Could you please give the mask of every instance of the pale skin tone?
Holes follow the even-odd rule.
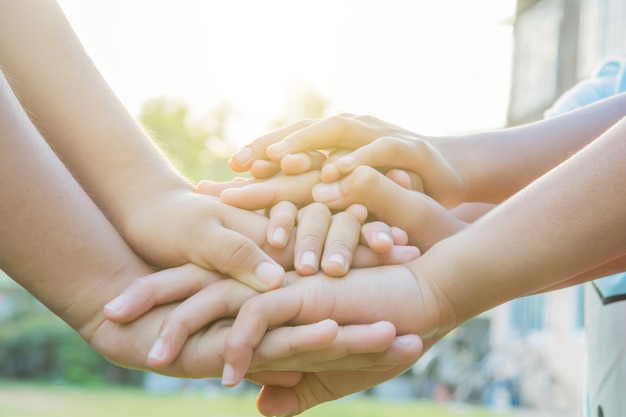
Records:
[[[498,202],[524,188],[521,192],[466,231],[443,241],[421,258],[410,263],[409,267],[419,283],[424,269],[437,279],[437,286],[445,295],[442,310],[453,306],[456,324],[485,309],[515,297],[570,285],[623,270],[626,265],[626,242],[623,237],[622,201],[614,190],[623,189],[623,167],[625,124],[623,120],[605,134],[606,129],[622,117],[626,96],[620,95],[559,118],[514,129],[464,137],[447,151],[453,156],[456,145],[466,155],[472,151],[480,154],[466,159],[484,161],[477,165],[495,177],[496,187],[490,189],[487,176],[480,171],[471,179],[471,167],[451,171],[449,161],[442,156],[446,141],[425,143],[423,137],[415,136],[420,143],[417,149],[429,156],[425,167],[414,163],[415,159],[399,164],[403,171],[392,173],[391,177],[405,186],[430,191],[440,183],[445,185],[432,192],[453,206],[464,200]],[[265,153],[264,147],[287,136],[287,146],[282,157],[273,155],[274,150],[266,150],[272,160],[262,159],[239,165],[241,169],[256,167],[258,177],[268,177],[280,166],[297,175],[308,159],[308,154],[285,152],[291,146],[293,152],[328,147],[333,135],[341,135],[343,144],[353,136],[356,149],[343,167],[340,161],[329,163],[330,168],[319,176],[331,185],[309,182],[314,200],[334,204],[358,201],[368,206],[368,193],[342,185],[341,177],[355,173],[362,178],[367,171],[354,169],[366,162],[381,167],[397,167],[392,156],[410,152],[411,145],[394,137],[375,142],[376,136],[383,131],[407,133],[374,118],[355,118],[342,116],[316,125],[306,122],[269,135],[255,142],[243,154],[247,159],[255,154],[249,151],[257,145],[260,155]],[[254,325],[269,326],[284,321],[293,321],[297,317],[281,317],[279,311],[256,315],[265,308],[262,299],[269,304],[303,299],[308,292],[304,291],[299,296],[282,289],[248,301],[253,304],[242,311],[255,311],[256,324],[248,312],[240,314],[233,333],[241,332],[240,336],[230,336],[226,363],[241,361],[243,370],[250,352],[262,333]],[[298,382],[294,387],[265,387],[259,400],[260,410],[268,415],[279,411],[285,414],[300,412],[320,402],[320,398],[310,392],[310,380]],[[350,377],[338,372],[335,391],[326,398],[336,398],[350,392],[349,384],[364,380],[362,375]],[[221,193],[231,203],[256,190],[243,187],[236,193]],[[228,367],[228,380],[235,383],[244,375],[236,366]],[[282,182],[273,195],[286,195],[290,185]],[[571,155],[602,134],[602,137],[569,161]],[[490,148],[488,144],[505,139],[508,148]],[[441,181],[429,181],[428,167],[433,167]],[[401,152],[382,153],[381,144],[398,148]],[[472,278],[462,280],[463,285],[450,284],[457,275]],[[518,160],[524,161],[529,166],[520,173]],[[524,186],[547,171],[546,175],[528,187]],[[284,155],[294,155],[287,165],[283,162]],[[588,246],[589,241],[601,241],[605,244]],[[374,128],[359,126],[362,122],[373,124]],[[500,236],[512,237],[506,242],[501,242]],[[323,193],[316,193],[315,187],[325,189]],[[514,224],[515,217],[526,221]],[[236,155],[231,164],[240,163]],[[329,380],[319,384],[328,388]],[[488,151],[481,157],[480,149]]]
[[[242,378],[255,346],[263,338],[263,329],[286,323],[305,322],[317,314],[317,309],[309,307],[320,305],[319,294],[323,294],[329,308],[324,314],[335,315],[340,323],[344,313],[349,320],[362,296],[367,300],[357,314],[370,318],[382,310],[400,331],[414,332],[423,337],[427,346],[443,333],[474,316],[508,300],[532,293],[621,271],[626,267],[626,218],[623,213],[626,196],[620,191],[626,188],[626,120],[623,119],[587,147],[522,190],[464,230],[438,243],[418,259],[400,267],[381,267],[376,276],[385,276],[384,285],[390,285],[395,297],[393,301],[384,299],[389,293],[367,286],[355,296],[355,288],[343,291],[344,280],[358,276],[367,279],[367,270],[350,272],[343,281],[313,280],[260,295],[247,301],[242,308],[228,337],[225,358],[230,383],[236,383]],[[353,392],[353,383],[357,389],[364,389],[363,384],[380,382],[382,376],[358,372],[339,371],[312,376],[305,374],[302,380],[289,387],[278,385],[264,387],[259,400],[259,409],[266,415],[292,415],[303,411],[323,401],[331,400]],[[407,291],[413,297],[408,306],[399,300]],[[394,314],[394,306],[405,305],[405,310]],[[271,309],[277,302],[284,306],[279,312]],[[407,277],[400,271],[404,267]]]
[[[175,306],[158,307],[131,324],[122,326],[104,319],[104,304],[139,277],[153,277],[154,266],[172,268],[158,272],[158,277],[196,283],[237,282],[209,269],[224,271],[242,282],[261,290],[283,285],[284,269],[293,263],[293,246],[278,249],[265,241],[268,219],[252,212],[227,206],[215,198],[199,195],[171,166],[115,98],[83,50],[54,1],[19,1],[0,1],[0,29],[11,36],[0,36],[0,127],[1,229],[0,267],[72,327],[99,352],[118,365],[141,369],[154,369],[146,359],[164,319]],[[397,345],[393,325],[340,327],[330,319],[314,326],[276,329],[273,341],[266,343],[258,359],[259,370],[286,369],[279,361],[287,357],[292,369],[299,370],[292,358],[303,351],[318,351],[319,357],[298,365],[305,370],[327,370],[326,362],[354,370],[367,356],[373,364],[380,358],[385,364],[405,363],[418,355],[422,343]],[[216,321],[193,334],[177,359],[158,371],[173,376],[213,376],[221,374],[224,341],[235,311],[247,298],[258,293],[243,284],[236,284],[249,292],[230,301],[231,317]],[[340,221],[337,227],[359,237],[360,223]],[[377,253],[364,251],[365,265],[380,262]],[[107,311],[124,308],[124,299],[116,298]],[[293,377],[294,373],[270,374],[274,380]],[[360,333],[364,331],[372,337],[364,344]],[[358,352],[354,361],[350,360],[350,351]]]
[[[337,143],[352,152],[326,162],[318,178],[324,183],[333,183],[363,164],[391,174],[398,183],[405,182],[410,188],[424,192],[448,208],[453,208],[464,202],[499,203],[513,194],[566,159],[599,136],[623,117],[626,104],[626,94],[621,94],[561,116],[514,128],[450,137],[427,137],[369,116],[340,115],[319,121],[302,121],[258,138],[231,158],[231,167],[238,172],[249,170],[257,178],[268,178],[280,169],[289,174],[302,173],[310,164],[307,151],[330,148],[335,149]],[[233,191],[223,196],[230,204],[239,205],[244,193]],[[276,198],[280,199],[293,190],[284,187],[285,192],[275,191]],[[293,163],[293,158],[299,158],[299,163]]]
[[[227,385],[237,384],[244,376],[253,353],[257,342],[264,340],[264,330],[285,323],[293,324],[313,322],[322,317],[331,317],[338,322],[387,320],[395,324],[398,334],[419,334],[428,347],[451,329],[479,313],[516,297],[587,280],[623,270],[626,266],[626,240],[623,234],[626,224],[623,214],[624,194],[614,191],[626,188],[626,169],[622,163],[626,153],[626,118],[576,155],[558,166],[472,225],[435,245],[418,259],[401,266],[387,266],[371,269],[352,270],[341,281],[321,276],[251,298],[244,304],[226,341],[224,380]],[[294,415],[325,401],[332,400],[379,383],[404,371],[406,366],[399,365],[383,371],[334,371],[315,374],[305,373],[288,385],[278,382],[265,385],[258,400],[259,410],[266,415]],[[193,311],[205,296],[198,292],[197,300],[182,304],[173,321],[181,321],[188,306]],[[397,189],[397,202],[413,191]],[[207,322],[214,317],[200,310]]]
[[[221,374],[224,343],[234,313],[245,300],[258,292],[220,274],[189,264],[156,273],[129,248],[115,229],[53,152],[32,123],[0,73],[0,179],[0,219],[2,238],[0,244],[0,267],[77,331],[99,352],[113,362],[125,367],[154,370],[146,357],[166,316],[176,305],[157,307],[131,324],[121,325],[106,320],[103,311],[104,303],[140,277],[145,281],[162,280],[190,283],[184,291],[213,283],[224,283],[236,289],[232,298],[221,300],[228,302],[231,313],[194,333],[175,360],[158,370],[163,374],[189,377],[216,376]],[[421,348],[419,340],[411,345],[397,343],[393,324],[381,323],[377,326],[350,326],[338,327],[336,322],[325,320],[313,326],[279,328],[259,352],[256,361],[259,371],[288,369],[323,370],[341,365],[351,370],[369,359],[368,366],[380,360],[384,364],[405,363],[418,355]],[[267,219],[245,211],[250,217],[241,217],[242,227],[264,229]],[[316,350],[320,355],[317,359],[310,358],[306,364],[297,360],[299,353]],[[290,381],[297,373],[269,373],[272,379]],[[217,292],[225,298],[230,292]],[[369,336],[364,344],[363,332]],[[257,374],[260,381],[265,374]]]
[[[0,1],[0,23],[9,36],[0,36],[0,60],[4,72],[39,130],[73,174],[130,245],[144,260],[157,267],[172,267],[192,262],[202,267],[223,272],[259,290],[265,290],[279,286],[284,276],[284,266],[290,267],[291,263],[274,259],[272,248],[283,248],[289,239],[288,235],[280,242],[268,241],[265,247],[258,246],[265,239],[264,230],[241,228],[240,217],[250,215],[223,204],[218,199],[208,199],[196,194],[193,186],[178,173],[119,102],[88,57],[57,5],[51,0],[28,0],[18,2]],[[328,242],[328,248],[346,246],[342,241]]]

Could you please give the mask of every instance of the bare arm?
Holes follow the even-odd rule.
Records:
[[[125,211],[159,191],[175,188],[193,189],[171,166],[136,122],[119,102],[86,53],[57,4],[51,0],[28,0],[16,2],[5,0],[0,3],[0,19],[2,35],[0,39],[0,62],[10,83],[39,130],[87,191],[117,224],[125,217]]]
[[[434,246],[429,253],[413,263],[419,276],[424,273],[440,288],[461,321],[502,302],[556,285],[578,275],[586,280],[603,276],[606,266],[624,265],[617,260],[626,254],[626,216],[624,216],[626,180],[626,119],[623,119],[594,142],[486,215],[472,226]]]
[[[593,140],[626,115],[626,93],[593,104],[562,116],[518,127],[449,137],[426,137],[372,117],[343,115],[314,122],[310,121],[297,123],[261,137],[233,156],[230,166],[239,171],[249,170],[254,174],[269,169],[282,169],[286,172],[288,158],[295,155],[303,157],[305,151],[342,147],[353,152],[327,162],[321,170],[322,182],[334,182],[363,164],[385,171],[396,168],[413,172],[411,188],[424,192],[448,208],[452,208],[463,202],[499,203],[568,158]]]
[[[218,201],[194,194],[194,188],[174,168],[120,103],[89,58],[57,4],[51,0],[28,0],[20,1],[0,0],[0,63],[16,95],[41,134],[88,194],[118,230],[129,245],[145,260],[159,267],[170,267],[192,262],[200,266],[226,273],[257,289],[264,290],[278,286],[284,276],[284,269],[259,247],[264,243],[264,224],[256,228],[239,229],[241,216],[250,216]]]

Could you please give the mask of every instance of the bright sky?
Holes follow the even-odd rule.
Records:
[[[165,96],[186,101],[197,114],[205,113],[227,101],[238,111],[236,140],[240,145],[267,131],[269,125],[287,113],[288,99],[299,85],[312,88],[330,104],[329,113],[346,112],[372,115],[421,133],[443,134],[503,126],[509,91],[512,33],[511,20],[516,0],[240,0],[218,1],[187,0],[58,0],[101,72],[131,112],[137,115],[143,102],[151,98]]]

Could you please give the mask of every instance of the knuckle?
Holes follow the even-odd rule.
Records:
[[[252,241],[242,237],[233,237],[223,244],[218,258],[222,264],[223,268],[227,269],[232,269],[234,267],[247,264],[257,257],[257,251],[260,250]]]

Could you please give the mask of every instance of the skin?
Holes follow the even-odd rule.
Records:
[[[257,289],[265,290],[279,286],[284,276],[284,268],[260,247],[264,239],[264,228],[240,229],[238,220],[250,214],[196,194],[192,185],[176,171],[118,100],[89,58],[56,3],[50,0],[28,0],[17,2],[2,0],[0,4],[0,23],[4,32],[11,36],[0,36],[0,60],[3,72],[18,95],[21,103],[51,147],[130,245],[146,262],[161,268],[177,266],[191,262],[208,269],[217,270],[235,277]]]
[[[176,309],[177,303],[157,307],[131,323],[119,324],[105,319],[103,305],[137,279],[149,282],[157,278],[169,283],[176,281],[196,283],[232,283],[252,294],[258,294],[254,290],[220,274],[189,264],[156,273],[129,248],[117,231],[55,154],[32,123],[10,88],[5,78],[0,76],[0,206],[0,267],[78,332],[97,351],[114,363],[134,369],[157,370],[147,360],[149,352],[163,322],[169,313]],[[377,327],[340,327],[333,320],[325,320],[312,326],[286,327],[272,331],[255,360],[259,370],[277,370],[281,372],[271,374],[273,380],[290,380],[298,373],[281,371],[287,368],[293,371],[300,353],[319,351],[317,359],[312,358],[301,368],[309,370],[326,369],[325,361],[334,367],[343,362],[345,367],[351,369],[363,363],[363,358],[370,358],[369,366],[380,358],[385,363],[404,363],[419,354],[421,345],[418,341],[408,348],[397,344],[393,324],[383,323]],[[178,356],[168,365],[157,369],[162,374],[184,377],[216,376],[222,374],[224,341],[232,323],[232,317],[222,315],[192,335]],[[231,303],[235,311],[246,298],[223,298],[222,302]],[[352,351],[356,352],[357,362],[350,358]],[[125,307],[118,303],[113,310]],[[363,332],[369,336],[364,343]],[[283,358],[289,361],[281,364]]]
[[[383,317],[394,323],[399,332],[414,332],[422,337],[427,347],[452,328],[484,311],[512,299],[583,279],[592,279],[626,268],[626,218],[623,214],[626,195],[616,191],[626,188],[626,167],[623,163],[626,153],[626,119],[622,119],[588,146],[538,179],[464,230],[440,241],[419,258],[402,266],[379,267],[372,276],[370,270],[353,270],[341,281],[317,279],[252,297],[243,306],[226,341],[224,378],[231,384],[236,384],[244,375],[256,343],[262,339],[264,330],[285,323],[304,323],[320,314],[333,316],[338,322]],[[366,372],[339,371],[313,375],[304,374],[302,379],[289,386],[278,384],[264,387],[258,401],[260,411],[266,415],[294,415],[324,401],[328,401],[383,381],[383,374],[374,375]],[[362,287],[351,287],[347,282],[358,278]],[[271,309],[280,302],[282,310]]]
[[[513,128],[449,137],[426,137],[370,116],[340,115],[317,121],[301,121],[258,138],[231,157],[230,167],[238,172],[250,170],[253,175],[264,178],[274,174],[288,155],[303,155],[308,151],[331,148],[337,143],[351,152],[333,160],[329,159],[322,169],[319,177],[322,182],[332,183],[362,165],[375,167],[381,171],[398,175],[397,169],[406,170],[410,188],[424,192],[447,208],[452,208],[464,202],[500,203],[575,153],[598,137],[623,117],[626,106],[626,94],[620,94],[561,116]],[[275,171],[255,172],[257,163],[264,166],[270,164]],[[300,163],[287,173],[294,174],[302,172],[306,164]]]
[[[0,36],[0,51],[0,182],[0,235],[0,267],[72,327],[103,356],[120,366],[156,371],[147,358],[163,322],[180,302],[154,308],[131,323],[120,324],[105,319],[104,304],[138,279],[149,282],[156,276],[171,282],[213,283],[231,282],[256,294],[251,288],[211,270],[219,270],[261,291],[283,285],[284,268],[293,262],[293,246],[278,250],[265,242],[268,219],[256,213],[228,206],[217,199],[199,194],[172,167],[116,99],[83,50],[56,3],[48,0],[0,1]],[[318,351],[321,355],[301,364],[302,369],[315,372],[328,369],[324,362],[349,369],[370,365],[380,358],[386,365],[414,360],[422,348],[418,338],[411,346],[396,343],[394,325],[340,327],[333,320],[324,320],[313,326],[276,328],[258,352],[259,379],[291,381],[298,374],[297,357],[304,352]],[[171,376],[200,377],[221,375],[224,341],[232,323],[232,315],[223,315],[192,334],[176,359],[157,371]],[[106,311],[123,311],[127,300],[117,297]],[[225,300],[235,311],[245,298]],[[357,360],[351,359],[351,351],[357,352]],[[155,273],[155,267],[168,268]],[[371,360],[364,366],[363,357]]]

